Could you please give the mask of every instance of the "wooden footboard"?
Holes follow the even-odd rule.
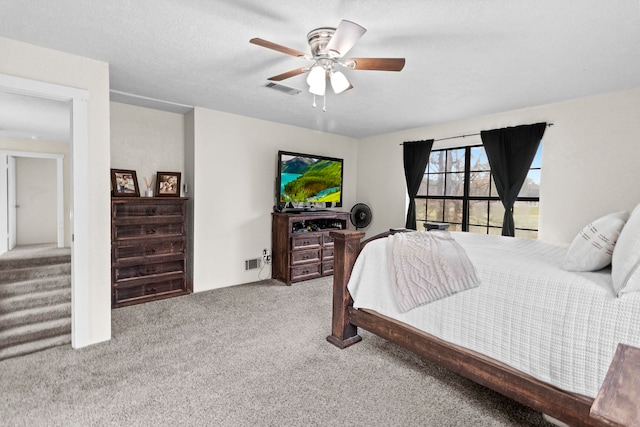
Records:
[[[423,357],[536,410],[549,415],[573,427],[580,426],[602,426],[625,425],[601,418],[595,419],[590,416],[590,409],[594,400],[584,396],[566,392],[483,355],[449,343],[415,328],[371,310],[355,309],[347,285],[355,261],[361,249],[367,242],[391,234],[384,233],[361,243],[364,232],[342,230],[330,233],[334,240],[334,269],[332,333],[327,337],[328,341],[342,349],[362,340],[356,331],[359,327],[386,339]]]

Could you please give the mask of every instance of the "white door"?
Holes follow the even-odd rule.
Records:
[[[7,154],[0,153],[0,255],[8,251],[8,195],[7,191],[8,185],[7,178],[8,180]]]
[[[17,213],[16,211],[18,207],[16,204],[16,164],[15,157],[11,156],[7,156],[7,171],[8,213],[8,250],[12,250],[16,246],[17,236],[17,230],[16,221]]]

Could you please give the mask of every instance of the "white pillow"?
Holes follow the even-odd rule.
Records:
[[[618,297],[623,294],[640,290],[640,205],[638,205],[632,213],[621,233],[614,251],[612,263],[612,277],[614,291]]]
[[[621,232],[630,215],[627,211],[621,211],[604,216],[594,221],[583,228],[574,239],[566,255],[561,268],[568,271],[597,271],[611,264],[615,246]]]

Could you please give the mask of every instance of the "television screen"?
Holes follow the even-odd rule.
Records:
[[[296,207],[319,203],[331,203],[331,206],[341,206],[342,200],[343,160],[324,156],[278,151],[278,164],[277,185],[278,191],[277,198],[279,206],[284,206],[291,202]]]

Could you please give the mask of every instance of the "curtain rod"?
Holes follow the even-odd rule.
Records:
[[[438,139],[434,139],[434,142],[438,141],[451,140],[449,139],[463,138],[473,136],[479,136],[480,134],[480,132],[471,134],[466,134],[455,136],[447,137]],[[553,126],[553,123],[547,123],[547,127],[549,127]],[[400,143],[399,145],[404,145],[404,143]]]

